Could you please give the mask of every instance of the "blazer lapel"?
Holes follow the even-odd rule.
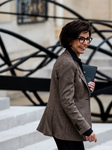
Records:
[[[85,84],[88,90],[89,93],[89,90],[86,80],[82,71],[80,67],[78,67],[78,71],[80,72],[78,72],[80,77]]]
[[[79,65],[78,66],[78,73],[80,77],[85,84],[88,90],[89,93],[89,90],[86,80],[82,71]],[[76,62],[78,64],[73,58],[70,54],[66,49],[65,52],[70,56],[71,56],[71,57],[75,64],[75,62]]]

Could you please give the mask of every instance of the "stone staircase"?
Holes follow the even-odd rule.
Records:
[[[8,98],[0,98],[0,150],[57,150],[56,145],[53,139],[53,138],[45,136],[36,130],[37,127],[40,119],[44,111],[45,107],[41,107],[27,106],[26,107],[22,106],[11,106],[10,108],[10,99]],[[93,128],[98,138],[98,142],[96,143],[91,143],[87,142],[86,141],[85,146],[88,150],[92,148],[90,147],[99,146],[102,142],[103,144],[106,143],[108,141],[112,140],[112,124],[93,124]]]
[[[37,127],[40,119],[43,113],[44,109],[44,107],[33,107],[31,106],[27,107],[11,106],[10,108],[10,102],[9,98],[0,98],[0,150],[13,150],[26,149],[28,148],[23,148],[29,145],[31,145],[30,149],[29,147],[28,149],[33,150],[35,149],[35,142],[36,144],[37,150],[42,150],[46,147],[45,146],[45,145],[51,147],[50,148],[49,150],[52,150],[56,148],[56,146],[52,138],[46,137],[37,131],[36,130]],[[44,145],[43,146],[43,141],[45,141],[46,144]],[[43,148],[41,147],[45,147]]]

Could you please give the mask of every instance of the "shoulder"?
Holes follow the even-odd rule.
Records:
[[[70,53],[66,50],[58,57],[58,58],[55,64],[56,69],[58,66],[58,68],[63,67],[76,67],[77,69],[77,62],[73,60],[73,59]]]
[[[68,79],[70,76],[74,76],[74,73],[75,75],[78,69],[78,65],[76,61],[74,61],[70,53],[66,50],[59,56],[59,57],[54,65],[53,70],[53,74],[57,74],[59,76],[63,76],[64,77],[68,76]]]

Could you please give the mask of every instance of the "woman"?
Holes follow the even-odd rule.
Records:
[[[91,120],[90,103],[90,99],[88,86],[90,87],[91,92],[93,92],[94,91],[95,83],[91,82],[87,85],[85,78],[83,74],[83,70],[81,61],[79,58],[80,54],[83,54],[91,41],[92,40],[91,35],[91,29],[92,31],[90,24],[86,21],[79,20],[77,21],[73,21],[67,24],[63,27],[61,32],[60,35],[60,41],[62,45],[66,49],[58,58],[54,66],[52,74],[49,100],[46,108],[37,130],[41,132],[45,135],[51,136],[55,138],[54,139],[56,143],[59,150],[84,150],[83,140],[84,141],[88,141],[90,142],[95,141],[96,143],[97,139],[96,136],[91,127]]]

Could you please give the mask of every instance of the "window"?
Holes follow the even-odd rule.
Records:
[[[17,13],[22,14],[17,16],[17,20],[18,24],[32,23],[41,22],[47,20],[47,1],[41,0],[17,0]],[[45,16],[46,17],[41,17],[41,16]]]

